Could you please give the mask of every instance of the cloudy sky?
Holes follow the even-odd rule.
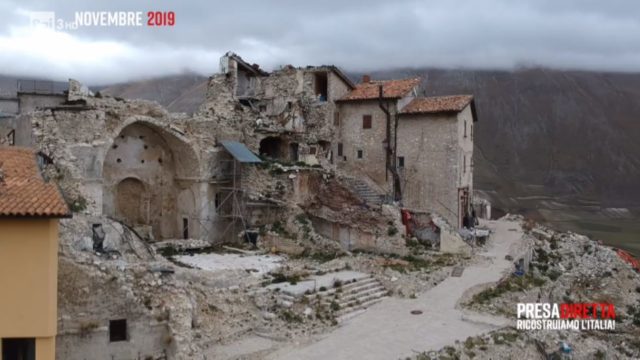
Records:
[[[349,70],[371,70],[404,67],[433,67],[487,69],[511,69],[524,66],[542,66],[555,68],[614,71],[640,71],[640,0],[393,0],[341,1],[267,0],[221,1],[167,0],[67,0],[61,1],[3,0],[0,4],[0,74],[46,77],[62,80],[73,77],[90,84],[102,84],[191,71],[207,75],[217,71],[219,56],[229,49],[268,69],[282,65],[335,64]],[[55,29],[32,25],[32,12],[54,11],[58,25],[74,22],[76,12],[99,11],[141,11],[146,26],[147,11],[174,11],[177,23],[172,27],[81,27],[75,30]]]

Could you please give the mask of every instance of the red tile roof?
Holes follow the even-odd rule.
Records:
[[[416,114],[435,113],[458,112],[462,111],[463,109],[473,101],[473,96],[469,95],[456,95],[452,96],[445,96],[421,98],[416,98],[400,110],[402,114]]]
[[[351,92],[339,100],[342,101],[367,100],[376,99],[379,97],[379,85],[383,85],[383,97],[387,99],[395,99],[403,97],[413,90],[414,88],[420,84],[421,80],[420,78],[412,78],[410,79],[378,81],[373,81],[358,84]]]
[[[59,190],[55,183],[44,181],[39,170],[34,150],[25,148],[0,146],[0,216],[35,217],[65,217],[70,215],[70,211]]]

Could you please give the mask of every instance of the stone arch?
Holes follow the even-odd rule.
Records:
[[[180,161],[176,164],[178,173],[183,174],[183,177],[194,178],[200,176],[200,160],[198,155],[194,149],[189,143],[188,139],[179,132],[170,128],[165,125],[158,124],[151,118],[144,116],[133,116],[125,121],[112,132],[113,136],[111,140],[103,161],[106,161],[109,152],[121,137],[126,130],[132,127],[146,127],[162,138],[175,154]]]
[[[195,187],[199,177],[199,161],[191,146],[171,131],[154,124],[143,121],[136,121],[123,127],[111,143],[103,161],[103,210],[106,215],[111,215],[133,226],[147,226],[146,230],[156,239],[182,238],[180,222],[176,221],[178,214],[194,212],[195,205],[193,201],[178,201],[178,194],[185,188]]]

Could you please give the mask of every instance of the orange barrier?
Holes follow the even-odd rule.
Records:
[[[616,251],[619,257],[624,261],[630,264],[636,271],[640,271],[640,261],[637,259],[632,255],[626,251],[620,249],[616,249]]]

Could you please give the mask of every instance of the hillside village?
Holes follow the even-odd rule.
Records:
[[[349,348],[351,358],[374,343],[381,348],[368,358],[494,358],[508,355],[504,339],[525,344],[539,356],[553,353],[561,339],[538,334],[513,337],[507,334],[512,314],[499,311],[533,296],[557,299],[562,296],[585,296],[568,281],[586,274],[597,279],[611,268],[623,275],[619,283],[603,285],[589,297],[612,297],[617,291],[631,294],[615,303],[625,315],[621,332],[587,347],[587,338],[569,337],[585,359],[607,349],[608,343],[622,341],[612,358],[640,356],[635,315],[640,315],[637,271],[612,250],[576,234],[560,234],[515,216],[492,220],[489,202],[474,196],[473,173],[474,128],[481,125],[473,95],[421,97],[417,94],[418,78],[378,81],[365,75],[357,85],[336,66],[283,67],[270,73],[230,52],[220,58],[220,73],[210,76],[205,101],[195,114],[170,113],[154,102],[116,98],[93,92],[72,79],[65,94],[19,92],[15,114],[0,124],[6,151],[11,146],[32,148],[45,181],[56,183],[74,216],[60,220],[56,358],[84,360],[94,354],[113,359],[256,359],[337,358],[335,348]],[[429,313],[430,307],[453,320],[443,331],[434,326],[438,313]],[[382,333],[379,328],[405,316],[405,328]],[[507,291],[489,292],[497,282],[519,281]],[[525,277],[513,280],[515,270],[527,272]]]

